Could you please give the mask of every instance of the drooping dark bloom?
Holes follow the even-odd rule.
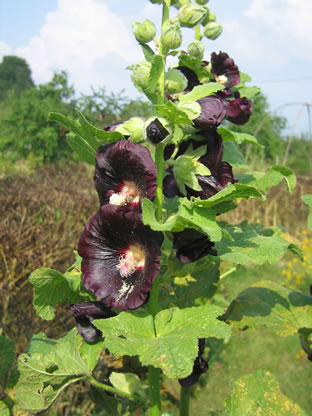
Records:
[[[104,319],[112,317],[117,315],[111,309],[107,307],[101,302],[83,302],[70,305],[71,311],[75,319],[78,332],[83,337],[86,342],[91,343],[95,342],[102,334],[100,330],[95,327],[91,322],[95,319]]]
[[[167,137],[169,133],[167,129],[163,127],[163,126],[160,121],[157,118],[151,122],[148,126],[146,130],[147,137],[150,139],[152,143],[157,144],[163,140]]]
[[[157,187],[156,179],[157,177],[157,168],[147,148],[129,141],[120,140],[115,143],[101,146],[98,150],[96,156],[96,165],[94,177],[96,189],[98,193],[100,201],[100,205],[109,204],[120,206],[140,207],[141,200],[145,197],[153,200]]]
[[[195,86],[200,85],[200,81],[199,81],[197,76],[195,72],[189,68],[185,66],[179,66],[175,68],[173,68],[180,71],[186,78],[188,83],[185,92],[190,92]]]
[[[173,248],[177,249],[176,256],[183,264],[187,264],[195,261],[209,254],[215,256],[217,255],[217,251],[213,247],[214,243],[209,240],[207,236],[196,230],[190,229],[186,229],[183,231],[174,233],[173,242]]]
[[[227,53],[223,52],[219,52],[219,55],[214,52],[211,55],[211,71],[214,77],[217,82],[223,84],[226,88],[230,88],[240,83],[240,77],[238,68],[235,64],[233,59],[229,57]]]
[[[91,291],[108,306],[115,307],[121,310],[135,309],[143,305],[148,300],[148,294],[152,287],[152,283],[160,269],[160,247],[163,237],[162,233],[153,231],[143,224],[140,212],[109,204],[106,204],[94,215],[86,226],[80,238],[78,249],[79,254],[83,258],[82,263],[83,283],[86,288]]]
[[[178,380],[181,386],[185,387],[186,388],[192,387],[199,379],[200,375],[204,373],[208,370],[208,365],[207,361],[203,358],[202,359],[202,355],[204,351],[205,343],[205,339],[199,339],[198,344],[199,348],[198,353],[198,355],[194,362],[192,373],[188,376],[182,379]]]
[[[195,127],[201,130],[209,129],[212,127],[218,127],[225,117],[227,113],[227,109],[228,103],[220,97],[216,95],[212,95],[214,96],[210,96],[202,98],[197,101],[200,105],[201,109],[201,115],[193,121]]]
[[[227,119],[235,124],[240,125],[247,123],[252,113],[252,102],[248,99],[244,97],[240,98],[236,98],[235,100],[231,101],[228,103],[227,114]]]

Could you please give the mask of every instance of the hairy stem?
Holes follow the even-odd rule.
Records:
[[[181,387],[180,398],[180,408],[179,415],[182,416],[189,416],[189,404],[190,392],[188,388]]]

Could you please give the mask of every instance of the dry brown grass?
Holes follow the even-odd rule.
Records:
[[[33,333],[44,330],[50,335],[55,335],[56,328],[64,330],[73,325],[72,317],[63,310],[53,322],[44,322],[37,317],[32,306],[32,288],[28,282],[28,276],[35,269],[39,267],[50,267],[63,271],[73,262],[73,251],[77,246],[78,240],[85,224],[91,215],[95,213],[98,205],[96,193],[93,189],[92,171],[83,164],[75,164],[60,166],[44,166],[31,176],[19,175],[0,180],[0,306],[0,320],[1,334],[7,336],[17,342],[19,352],[27,345]]]

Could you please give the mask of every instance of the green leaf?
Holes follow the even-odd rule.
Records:
[[[152,63],[155,54],[154,52],[150,46],[146,44],[142,44],[140,45],[141,47],[145,58],[148,62]]]
[[[163,58],[159,55],[154,55],[153,59],[151,62],[152,64],[149,79],[148,87],[146,91],[149,93],[154,93],[159,79],[163,73],[164,69],[164,62]]]
[[[10,409],[6,404],[4,401],[0,400],[0,416],[11,416],[12,414]]]
[[[4,377],[5,377],[14,361],[15,355],[15,346],[13,342],[9,339],[3,336],[0,336],[0,383]]]
[[[280,230],[276,231],[263,229],[257,225],[250,225],[245,221],[237,226],[227,226],[223,228],[229,233],[233,240],[223,239],[215,244],[215,247],[221,260],[241,264],[249,264],[251,263],[260,265],[268,262],[272,264],[277,262],[285,253],[290,245],[291,244],[280,236]]]
[[[175,104],[170,101],[169,100],[166,104],[162,104],[156,105],[156,111],[158,116],[166,118],[168,120],[174,124],[187,124],[191,125],[193,124],[191,120],[185,112],[177,107]]]
[[[242,169],[248,169],[248,166],[241,152],[240,152],[236,143],[229,141],[227,141],[223,143],[223,160],[228,162],[229,163],[230,163],[233,168]]]
[[[212,83],[208,83],[194,87],[191,92],[188,93],[179,97],[179,101],[182,103],[191,103],[200,99],[204,97],[206,97],[212,95],[221,90],[224,89],[224,86],[215,82],[210,82]]]
[[[95,325],[102,331],[105,338],[105,345],[112,353],[120,356],[127,355],[131,356],[138,355],[142,365],[151,365],[162,369],[169,378],[184,378],[192,372],[193,363],[198,353],[198,338],[203,338],[213,336],[217,338],[226,338],[230,336],[229,327],[217,318],[223,310],[213,305],[207,305],[199,307],[189,308],[181,310],[177,308],[163,310],[156,315],[154,322],[152,316],[142,310],[133,312],[121,312],[118,316],[105,320],[94,321]]]
[[[142,203],[143,217],[143,223],[150,226],[154,231],[168,231],[177,232],[182,231],[186,228],[192,228],[207,234],[211,241],[219,241],[222,237],[222,232],[216,220],[216,212],[213,210],[208,210],[204,208],[189,205],[189,201],[185,198],[181,199],[177,214],[171,216],[163,223],[157,222],[155,214],[155,208],[152,202],[145,198]]]
[[[122,373],[112,372],[109,378],[109,379],[113,386],[119,390],[129,394],[133,394],[137,392],[140,388],[140,384],[141,384],[139,377],[135,374],[131,373]]]
[[[91,375],[90,371],[75,348],[75,343],[68,340],[68,336],[58,340],[50,340],[44,336],[40,340],[40,336],[36,337],[35,346],[30,346],[28,352],[20,356],[18,362],[18,366],[20,373],[20,377],[16,387],[16,392],[17,400],[21,407],[32,413],[38,413],[48,408],[66,386],[87,376]]]
[[[103,350],[103,343],[100,339],[98,342],[94,343],[91,344],[84,341],[83,340],[82,344],[79,349],[80,355],[83,360],[91,371],[93,371],[98,362],[99,357],[101,353]]]
[[[300,198],[309,206],[310,210],[310,213],[308,217],[308,226],[312,231],[312,195],[307,194],[305,195],[304,195]]]
[[[249,99],[250,99],[261,93],[261,89],[255,86],[252,87],[246,86],[239,87],[239,85],[237,88],[239,92],[241,97],[245,97]]]
[[[191,103],[183,103],[181,101],[178,105],[178,108],[184,112],[188,117],[191,120],[193,120],[200,116],[201,112],[201,109],[200,104],[195,101]]]
[[[292,291],[272,281],[263,281],[256,284],[240,293],[232,303],[224,316],[225,321],[230,321],[231,325],[236,328],[242,328],[246,327],[253,328],[260,328],[264,326],[276,334],[283,337],[294,335],[304,328],[308,328],[312,329],[312,297],[306,294]]]
[[[244,415],[253,416],[288,416],[292,415],[301,416],[307,416],[307,414],[294,402],[283,394],[282,394],[277,380],[270,372],[263,370],[258,370],[255,374],[243,376],[234,382],[231,393],[225,401],[225,409],[220,416],[240,416]]]
[[[226,187],[208,199],[206,200],[202,200],[199,198],[192,197],[191,201],[187,202],[184,198],[183,203],[190,207],[195,205],[197,207],[211,208],[214,207],[219,212],[218,206],[226,202],[230,202],[237,199],[261,198],[263,201],[263,196],[256,188],[251,186],[238,183],[234,184],[228,183]]]
[[[235,132],[223,127],[218,128],[218,132],[222,137],[224,142],[231,141],[235,142],[238,146],[239,145],[244,142],[245,142],[256,145],[262,148],[264,148],[265,147],[260,144],[259,144],[256,138],[250,134],[244,133]]]
[[[55,315],[55,306],[59,304],[68,304],[90,300],[94,300],[94,296],[90,294],[83,287],[81,283],[81,273],[76,271],[71,273],[63,274],[55,270],[47,268],[41,268],[36,270],[30,275],[29,280],[34,288],[34,306],[38,314],[42,319],[49,320],[53,319]]]
[[[283,180],[285,180],[287,189],[291,194],[296,186],[296,177],[294,173],[289,169],[283,166],[272,166],[270,170],[266,173],[258,172],[253,173],[256,175],[257,179],[248,184],[255,187],[261,191],[266,193],[270,188],[279,184]]]

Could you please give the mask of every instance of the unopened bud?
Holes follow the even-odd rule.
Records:
[[[197,4],[202,5],[203,5],[207,4],[209,0],[195,0]]]
[[[201,41],[197,40],[196,40],[194,41],[193,41],[189,44],[187,49],[190,56],[191,56],[200,60],[202,60],[204,55],[205,46],[204,45]]]
[[[151,64],[145,61],[138,63],[134,66],[133,72],[131,76],[131,78],[134,84],[139,90],[143,90],[144,91],[149,85],[149,79],[151,68]]]
[[[204,28],[203,34],[209,39],[214,40],[221,34],[223,30],[221,25],[216,22],[209,22]]]
[[[150,0],[150,2],[154,4],[158,4],[162,3],[162,0]]]
[[[204,18],[202,19],[201,24],[204,28],[209,22],[216,21],[216,16],[215,14],[211,12],[209,7],[205,5],[206,6],[202,6],[207,10],[207,12]]]
[[[181,24],[181,26],[189,27],[193,27],[197,25],[205,16],[207,12],[206,8],[200,6],[195,4],[189,4],[185,5],[181,7],[178,13],[178,18]]]
[[[173,24],[170,24],[166,27],[162,33],[161,38],[161,42],[164,48],[168,50],[170,49],[174,49],[179,48],[182,42],[182,34],[180,26],[181,25],[177,22]]]
[[[175,94],[181,92],[185,90],[187,86],[187,80],[186,78],[180,71],[176,70],[169,70],[169,71],[165,73],[165,87],[166,91],[170,94]]]
[[[133,32],[137,41],[144,44],[149,42],[154,38],[156,31],[154,24],[149,20],[145,20],[142,22],[133,22],[132,26]]]
[[[156,118],[147,126],[146,130],[146,134],[149,139],[152,143],[157,144],[166,138],[169,134],[168,130],[164,127],[158,118]]]

